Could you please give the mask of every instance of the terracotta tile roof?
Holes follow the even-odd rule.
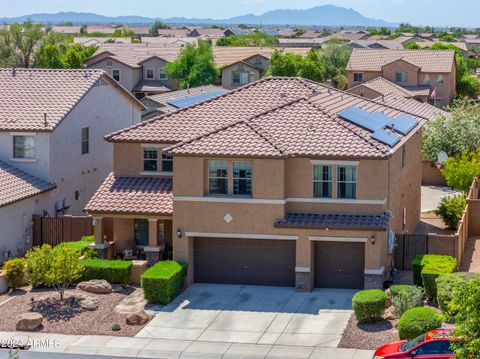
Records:
[[[75,34],[80,33],[81,29],[81,27],[79,26],[52,26],[51,30],[59,33],[66,34]]]
[[[261,55],[269,59],[276,48],[272,48],[246,47],[233,47],[213,46],[213,52],[214,56],[217,67],[222,68],[232,64],[249,58],[256,55]],[[283,49],[278,49],[285,52],[293,53],[301,55],[306,55],[310,50],[310,48],[300,47],[301,48],[290,47]]]
[[[8,130],[51,131],[56,127],[105,73],[103,70],[89,70],[86,78],[84,70],[55,70],[33,69],[0,69],[0,130],[4,131]],[[43,115],[46,114],[46,123]]]
[[[381,48],[397,50],[403,50],[404,48],[403,43],[397,40],[371,40],[370,38],[366,40],[356,40],[352,41],[352,43],[362,47],[369,48],[381,47]]]
[[[186,37],[192,32],[186,29],[158,29],[157,32],[158,35],[162,37]]]
[[[455,52],[448,50],[405,50],[371,49],[353,49],[350,59],[347,65],[347,71],[373,71],[380,72],[383,66],[397,60],[401,59],[420,67],[422,72],[431,73],[448,73],[452,71],[455,60]]]
[[[110,174],[87,204],[85,209],[91,213],[131,214],[156,215],[171,215],[173,212],[172,189],[172,178],[130,177],[116,177],[112,174]]]
[[[310,213],[288,213],[285,218],[275,220],[274,227],[301,228],[337,229],[364,230],[384,230],[388,229],[389,218],[386,214],[376,215],[375,214],[369,215],[330,214]]]
[[[56,185],[46,182],[19,169],[0,161],[0,208],[19,201],[42,193],[54,189]]]
[[[135,92],[141,92],[158,93],[162,93],[169,92],[171,89],[166,85],[164,81],[158,80],[145,80],[138,83],[133,90]]]
[[[451,117],[451,113],[434,106],[427,103],[422,103],[414,99],[409,98],[405,98],[396,94],[391,93],[375,100],[389,106],[391,106],[401,110],[415,115],[420,116],[429,120],[433,120],[441,116]]]
[[[223,37],[224,35],[224,30],[215,28],[195,28],[190,35],[190,36],[194,36],[192,34],[195,30],[200,36],[204,35],[216,37]]]
[[[393,149],[382,143],[372,139],[370,132],[339,117],[338,113],[352,106],[360,107],[370,112],[382,112],[388,116],[395,117],[405,112],[380,103],[340,91],[300,78],[267,78],[202,103],[162,116],[146,121],[140,124],[107,136],[109,141],[156,143],[177,143],[166,150],[176,155],[257,156],[276,157],[299,156],[299,155],[317,157],[327,156],[369,158],[384,158],[400,147],[415,131],[404,137]],[[427,119],[406,112],[416,118],[421,127]]]
[[[382,95],[386,95],[392,93],[401,96],[409,98],[419,96],[430,96],[430,85],[421,85],[405,87],[400,86],[382,77],[377,77],[373,79],[349,89],[348,92],[352,92],[352,90],[357,88],[362,87],[368,88],[381,94]]]

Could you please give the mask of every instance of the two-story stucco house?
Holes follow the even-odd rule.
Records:
[[[402,50],[368,49],[354,49],[346,68],[349,88],[356,88],[353,92],[370,98],[371,86],[371,80],[380,77],[405,89],[411,93],[410,97],[423,102],[427,101],[436,106],[445,106],[450,104],[456,96],[456,67],[455,52],[447,50]],[[377,86],[374,90],[378,91],[382,88]]]
[[[373,101],[300,78],[272,78],[261,80],[198,104],[166,114],[107,136],[107,140],[114,144],[114,169],[85,208],[96,219],[95,234],[97,248],[104,248],[101,222],[106,218],[113,218],[113,240],[116,252],[135,247],[152,262],[161,258],[164,252],[173,251],[173,258],[189,264],[188,282],[234,283],[295,286],[300,290],[310,290],[314,287],[380,288],[393,266],[394,233],[412,233],[420,217],[421,157],[421,128],[427,119],[379,102]]]
[[[112,146],[104,141],[105,134],[140,122],[143,105],[102,70],[0,69],[0,167],[0,250],[10,251],[12,255],[20,254],[31,245],[31,223],[33,214],[55,217],[65,214],[81,215],[87,202],[107,175],[112,171],[113,151]]]

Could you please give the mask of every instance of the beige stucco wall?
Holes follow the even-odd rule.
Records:
[[[353,71],[347,70],[348,88],[350,88],[356,86],[360,84],[368,81],[377,77],[381,76],[381,71],[377,72],[359,71]],[[363,74],[363,81],[361,82],[354,82],[354,73],[358,72]]]
[[[242,63],[237,63],[227,67],[223,68],[221,71],[221,75],[222,79],[221,83],[223,88],[229,89],[233,89],[244,85],[242,85],[233,83],[233,72],[249,72],[249,83],[260,79],[262,75],[261,71],[255,68],[253,68]]]
[[[89,68],[100,69],[104,70],[111,75],[114,68],[120,70],[120,82],[127,90],[132,91],[135,86],[142,80],[142,68],[133,68],[115,60],[111,58],[103,58],[99,61],[94,63],[88,64]],[[112,62],[112,66],[107,66],[107,60],[110,59]]]
[[[124,143],[118,142],[113,144],[113,171],[116,176],[129,176],[156,175],[153,173],[146,174],[142,172],[144,167],[143,160],[143,155],[144,147],[151,147],[159,149],[159,165],[160,163],[161,155],[160,153],[162,149],[171,146],[171,144],[158,144]]]
[[[164,69],[167,63],[167,62],[163,60],[156,57],[153,57],[141,63],[143,80],[154,80],[159,81],[163,84],[169,88],[175,88],[175,83],[167,78],[160,79],[160,69]],[[154,69],[154,79],[147,79],[147,69]]]
[[[397,60],[383,66],[382,69],[382,77],[390,81],[391,82],[396,83],[402,86],[413,86],[418,84],[420,71],[419,67],[412,64],[408,62],[401,60]],[[407,73],[407,82],[396,82],[396,73]]]
[[[374,99],[380,97],[382,94],[379,92],[373,90],[363,85],[359,85],[352,88],[347,91],[351,93],[370,99]]]

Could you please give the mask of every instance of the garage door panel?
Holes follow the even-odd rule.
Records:
[[[365,250],[365,244],[362,242],[323,242],[320,241],[315,243],[315,287],[346,288],[363,288],[364,284]]]
[[[295,279],[295,241],[281,241],[257,239],[206,238],[194,238],[194,280],[198,282],[271,285],[293,286]]]

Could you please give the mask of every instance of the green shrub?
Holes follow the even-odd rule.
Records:
[[[94,237],[92,236],[84,236],[80,241],[66,242],[62,243],[55,247],[56,248],[64,248],[64,247],[73,249],[74,250],[80,255],[82,255],[89,250],[89,246],[93,241],[94,243]]]
[[[443,317],[434,310],[434,309],[426,307],[417,307],[409,310],[402,315],[398,323],[399,336],[401,340],[412,339],[431,330],[441,327]]]
[[[423,255],[417,255],[412,262],[413,278],[414,284],[418,286],[423,286],[422,271],[425,266],[429,264],[435,266],[438,264],[442,265],[446,263],[450,263],[454,261],[456,262],[455,258],[450,256],[429,254]]]
[[[53,249],[50,245],[45,244],[40,247],[35,247],[30,250],[26,253],[27,269],[27,273],[28,283],[34,287],[46,286],[50,286],[51,284],[48,279],[48,271],[50,270],[53,260],[54,255]]]
[[[112,328],[111,326],[112,331],[120,331],[121,329],[121,328],[120,324],[116,323],[112,324]]]
[[[437,302],[440,308],[446,315],[448,319],[452,319],[456,312],[451,306],[450,304],[453,298],[454,291],[460,283],[474,279],[479,279],[480,277],[478,273],[459,272],[457,273],[452,273],[442,274],[436,279],[437,289]]]
[[[392,304],[394,308],[394,312],[397,318],[401,317],[405,312],[413,308],[417,307],[421,307],[423,304],[424,290],[420,287],[416,286],[404,285],[397,285],[391,287],[391,296]]]
[[[141,285],[144,290],[145,298],[148,302],[155,303],[167,304],[170,302],[178,295],[183,286],[187,271],[187,266],[186,264],[173,261],[161,261],[148,269],[141,277]]]
[[[10,287],[14,289],[14,290],[19,288],[23,285],[25,281],[26,267],[26,263],[25,259],[21,258],[16,258],[8,260],[4,264],[3,269],[5,272]]]
[[[366,290],[358,292],[355,294],[352,300],[352,304],[357,320],[362,323],[374,322],[382,319],[382,316],[384,312],[387,297],[384,291],[376,289],[371,290]]]
[[[456,194],[458,195],[448,196],[444,197],[438,207],[434,212],[435,214],[440,216],[445,224],[451,229],[456,230],[463,214],[464,210],[466,206],[466,200],[463,194]]]
[[[83,273],[82,280],[103,279],[110,283],[121,284],[128,284],[129,282],[133,264],[131,261],[119,260],[90,259],[89,259],[84,259],[79,261],[85,268],[85,272]]]
[[[425,291],[426,297],[430,300],[435,300],[437,296],[437,289],[436,280],[440,274],[450,273],[454,273],[457,267],[457,263],[456,259],[452,257],[448,257],[440,262],[429,263],[424,266],[421,273]]]

